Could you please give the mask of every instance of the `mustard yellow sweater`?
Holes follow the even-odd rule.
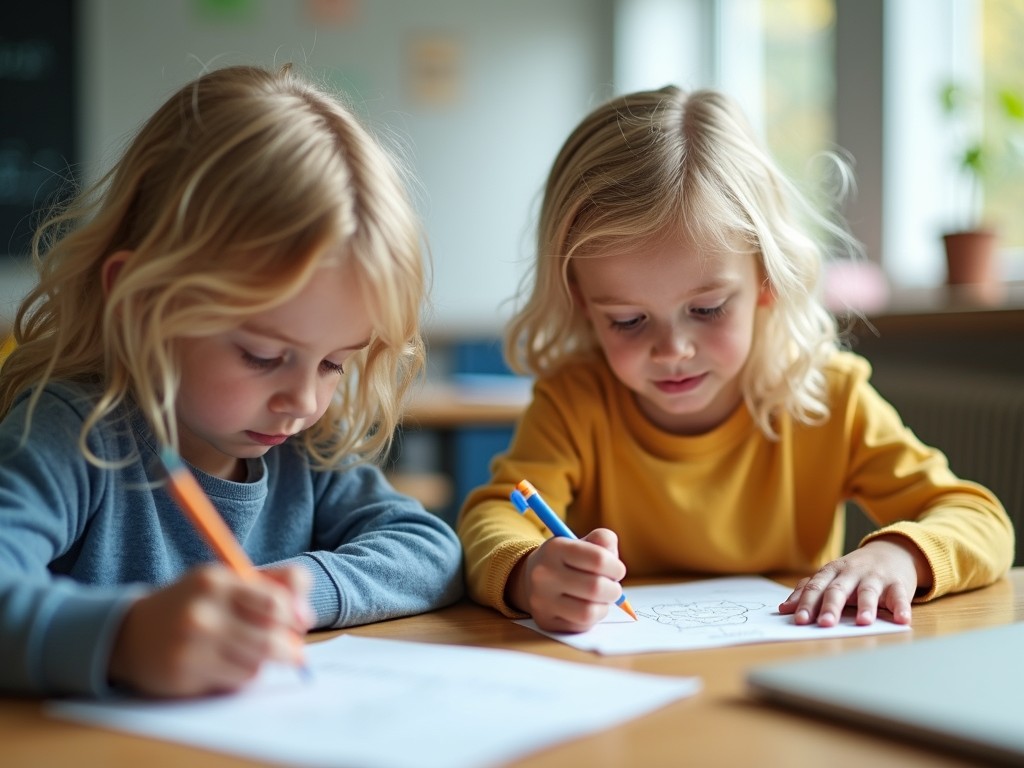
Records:
[[[631,577],[689,574],[811,573],[842,554],[845,500],[852,499],[882,527],[860,543],[885,533],[906,536],[925,554],[933,573],[933,587],[918,601],[989,584],[1006,573],[1014,557],[1014,531],[1001,503],[985,487],[956,478],[942,452],[922,444],[869,383],[870,367],[866,359],[841,351],[827,369],[831,415],[826,423],[812,427],[783,418],[778,441],[769,440],[756,426],[744,405],[714,431],[696,436],[678,436],[661,431],[644,418],[630,392],[618,382],[602,359],[575,363],[536,383],[532,402],[522,418],[508,452],[493,461],[491,483],[476,489],[466,498],[457,527],[465,552],[469,596],[510,616],[521,616],[504,600],[505,584],[515,564],[546,539],[546,531],[533,517],[520,515],[508,500],[515,483],[527,478],[579,536],[601,526],[617,532],[621,557]]]

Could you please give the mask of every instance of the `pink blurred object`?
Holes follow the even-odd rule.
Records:
[[[830,311],[840,313],[850,311],[868,313],[883,310],[889,301],[890,290],[888,281],[883,271],[877,264],[867,261],[838,260],[827,265],[823,283],[824,290],[823,295],[824,303]]]

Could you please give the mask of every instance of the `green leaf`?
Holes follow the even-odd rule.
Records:
[[[1020,121],[1024,121],[1024,98],[1018,93],[1009,89],[1001,89],[998,94],[999,102],[1004,112],[1009,118]]]
[[[940,101],[943,111],[947,114],[953,114],[962,106],[964,98],[962,89],[954,83],[948,83],[940,90]]]
[[[984,160],[984,152],[980,143],[970,145],[962,156],[961,163],[965,169],[979,176],[984,172],[985,165]]]

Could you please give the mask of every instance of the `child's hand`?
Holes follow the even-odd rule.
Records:
[[[510,603],[531,615],[539,627],[548,631],[578,632],[587,630],[603,618],[622,592],[619,582],[626,574],[625,565],[618,559],[617,536],[607,529],[596,529],[580,540],[557,537],[548,540],[518,564],[511,574],[508,587]]]
[[[177,697],[201,695],[234,690],[256,675],[262,663],[271,659],[294,664],[301,656],[301,637],[312,623],[306,600],[310,577],[302,568],[294,567],[262,572],[259,579],[247,580],[225,567],[217,565],[194,569],[177,582],[138,600],[127,612],[116,638],[109,665],[109,679],[147,695]]]
[[[856,550],[826,565],[813,576],[800,581],[791,595],[779,607],[781,614],[794,614],[795,624],[810,624],[816,621],[819,626],[830,627],[837,625],[845,605],[856,605],[856,624],[863,625],[874,623],[879,607],[887,609],[897,624],[909,624],[911,620],[911,601],[917,589],[930,584],[931,571],[923,555],[910,541],[898,536],[889,536],[875,539]]]

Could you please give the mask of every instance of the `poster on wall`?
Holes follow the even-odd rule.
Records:
[[[47,0],[47,2],[7,3],[0,5],[0,257],[27,255],[33,230],[39,219],[60,195],[68,192],[77,169],[75,62],[75,0]]]

